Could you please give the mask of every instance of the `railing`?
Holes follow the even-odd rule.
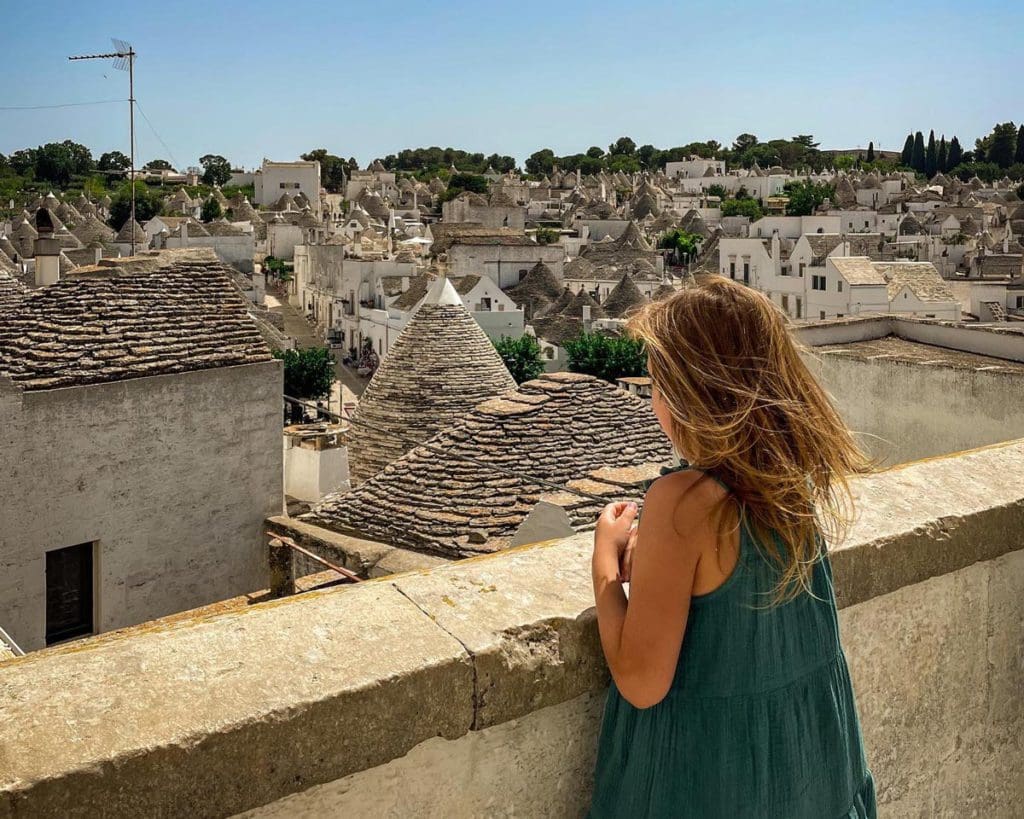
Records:
[[[272,597],[278,598],[296,594],[296,575],[294,557],[298,554],[340,575],[350,582],[357,583],[362,580],[357,574],[335,564],[295,543],[291,538],[269,531],[264,533],[270,538],[268,559],[270,574],[270,592]]]

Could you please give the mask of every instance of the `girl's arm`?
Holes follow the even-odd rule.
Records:
[[[628,539],[628,531],[636,512],[625,504],[610,504],[602,514],[597,526],[592,569],[600,639],[613,678],[620,694],[636,708],[648,708],[660,702],[668,693],[676,668],[686,626],[696,568],[704,548],[717,539],[709,514],[721,491],[701,473],[689,471],[668,474],[655,482],[646,493],[632,566],[628,602],[619,577],[619,559]]]

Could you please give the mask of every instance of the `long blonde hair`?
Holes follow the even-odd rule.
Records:
[[[821,540],[838,543],[851,521],[852,503],[847,476],[868,471],[870,464],[831,402],[805,364],[784,315],[763,293],[715,274],[697,277],[696,285],[644,306],[628,320],[627,331],[645,344],[651,378],[670,412],[673,443],[697,465],[731,489],[730,499],[738,503],[741,526],[745,524],[781,574],[771,605],[788,601],[809,588],[813,566],[821,557]]]

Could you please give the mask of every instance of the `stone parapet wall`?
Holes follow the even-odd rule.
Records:
[[[119,639],[87,641],[0,663],[0,816],[228,816],[253,810],[252,816],[335,815],[579,815],[586,806],[597,724],[607,678],[596,629],[589,578],[590,534],[255,606],[245,611],[138,630]],[[857,481],[862,513],[845,545],[832,553],[842,632],[884,815],[1008,815],[1022,803],[1022,622],[1024,618],[1024,491],[1016,477],[1024,473],[1024,441],[905,466]]]

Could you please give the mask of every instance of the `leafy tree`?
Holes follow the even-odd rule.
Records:
[[[526,172],[537,176],[541,176],[549,174],[553,171],[555,156],[551,149],[546,148],[535,152],[528,157],[524,164]]]
[[[223,213],[221,205],[215,197],[211,196],[204,202],[201,211],[201,218],[203,222],[211,222],[222,217]]]
[[[654,146],[650,144],[646,144],[637,148],[636,157],[642,168],[649,170],[653,170],[664,164],[663,156],[665,152],[659,150]]]
[[[145,170],[168,170],[173,171],[174,169],[172,165],[167,161],[163,159],[154,159],[147,163],[143,168]]]
[[[1000,166],[993,162],[980,162],[973,161],[962,163],[952,169],[949,173],[954,176],[965,182],[974,176],[976,176],[984,182],[989,183],[1001,177],[1005,171]]]
[[[786,213],[791,216],[810,215],[823,203],[826,198],[834,201],[835,193],[834,186],[823,183],[816,183],[808,181],[798,181],[785,184],[785,189],[789,199],[786,208]]]
[[[641,376],[646,374],[646,355],[642,342],[625,336],[610,337],[600,333],[590,333],[582,332],[577,338],[565,342],[570,371],[589,374],[613,383],[620,377]]]
[[[1013,163],[1017,148],[1017,129],[1013,122],[1006,122],[995,126],[992,132],[987,139],[985,159],[1003,168],[1007,168]]]
[[[537,227],[535,237],[538,244],[545,245],[556,243],[558,240],[560,235],[557,230],[545,227]]]
[[[716,183],[708,186],[705,191],[708,196],[716,196],[723,200],[727,198],[727,192],[724,186]]]
[[[326,190],[333,193],[343,192],[343,187],[346,177],[353,169],[358,169],[358,164],[353,168],[350,162],[338,156],[329,153],[323,148],[319,148],[301,155],[301,159],[305,161],[319,161],[321,168],[321,177]]]
[[[35,178],[60,187],[67,187],[73,177],[90,174],[96,167],[88,147],[66,139],[62,143],[49,143],[38,148],[33,153]]]
[[[470,153],[456,149],[433,146],[428,148],[405,149],[396,154],[389,155],[380,160],[385,167],[398,171],[411,171],[423,178],[437,174],[447,173],[452,166],[461,172],[483,173],[490,164],[497,172],[504,173],[516,169],[516,160],[512,156],[493,154],[487,156],[479,152]]]
[[[208,154],[200,158],[200,163],[204,170],[202,181],[208,185],[224,185],[230,180],[231,174],[231,167],[229,162],[223,156]]]
[[[310,347],[296,350],[275,351],[274,356],[284,361],[284,394],[299,399],[319,399],[329,394],[334,380],[335,358],[328,347]]]
[[[440,197],[441,201],[448,201],[454,198],[464,191],[469,191],[480,194],[488,193],[489,183],[487,178],[481,175],[461,172],[452,175],[448,183],[448,187]]]
[[[503,336],[500,340],[493,342],[496,350],[518,385],[528,381],[536,378],[544,371],[545,366],[540,345],[535,337],[529,334],[525,334],[515,339]]]
[[[136,197],[136,220],[140,225],[160,214],[163,202],[160,192],[151,189],[143,182],[139,180],[134,182]],[[131,183],[126,180],[112,197],[108,222],[115,230],[119,230],[130,217],[131,211]]]
[[[809,149],[817,149],[820,143],[814,141],[812,135],[797,135],[792,138],[791,142]]]
[[[929,179],[936,173],[937,167],[937,147],[934,134],[934,130],[931,129],[927,146],[925,160],[925,174]]]
[[[1016,150],[1014,156],[1014,163],[1024,163],[1024,123],[1022,123],[1019,128],[1016,139]]]
[[[742,133],[734,141],[732,148],[732,151],[739,154],[744,152],[758,144],[758,139],[755,135],[748,133]]]
[[[867,151],[865,159],[868,162],[874,162],[875,158],[874,148],[873,145],[873,141],[869,141],[869,145]]]
[[[20,176],[28,176],[34,174],[36,162],[36,149],[27,148],[16,151],[9,156],[9,164],[16,174]]]
[[[947,171],[948,165],[948,146],[944,134],[943,134],[938,145],[937,160],[937,170],[943,172]]]
[[[97,169],[102,172],[119,171],[124,171],[129,169],[130,165],[130,159],[123,153],[119,151],[106,152],[101,155],[97,164]]]
[[[721,204],[722,216],[747,216],[752,222],[762,218],[763,212],[757,201],[751,198],[738,198],[725,200]]]
[[[916,131],[914,139],[914,143],[910,166],[918,173],[925,173],[925,146],[922,132]]]
[[[663,234],[658,241],[658,247],[664,249],[671,249],[674,255],[678,261],[687,262],[698,254],[701,240],[699,235],[676,229]]]
[[[949,147],[949,151],[947,159],[947,168],[950,169],[957,167],[963,160],[963,151],[957,136],[953,135]]]
[[[914,136],[912,133],[907,136],[901,155],[901,164],[907,167],[911,167],[914,147]]]
[[[586,155],[589,157],[599,159],[604,156],[604,150],[597,146],[592,146],[587,150]]]
[[[623,136],[616,140],[613,144],[609,146],[608,153],[614,156],[620,155],[631,156],[636,152],[637,145],[629,136]]]

